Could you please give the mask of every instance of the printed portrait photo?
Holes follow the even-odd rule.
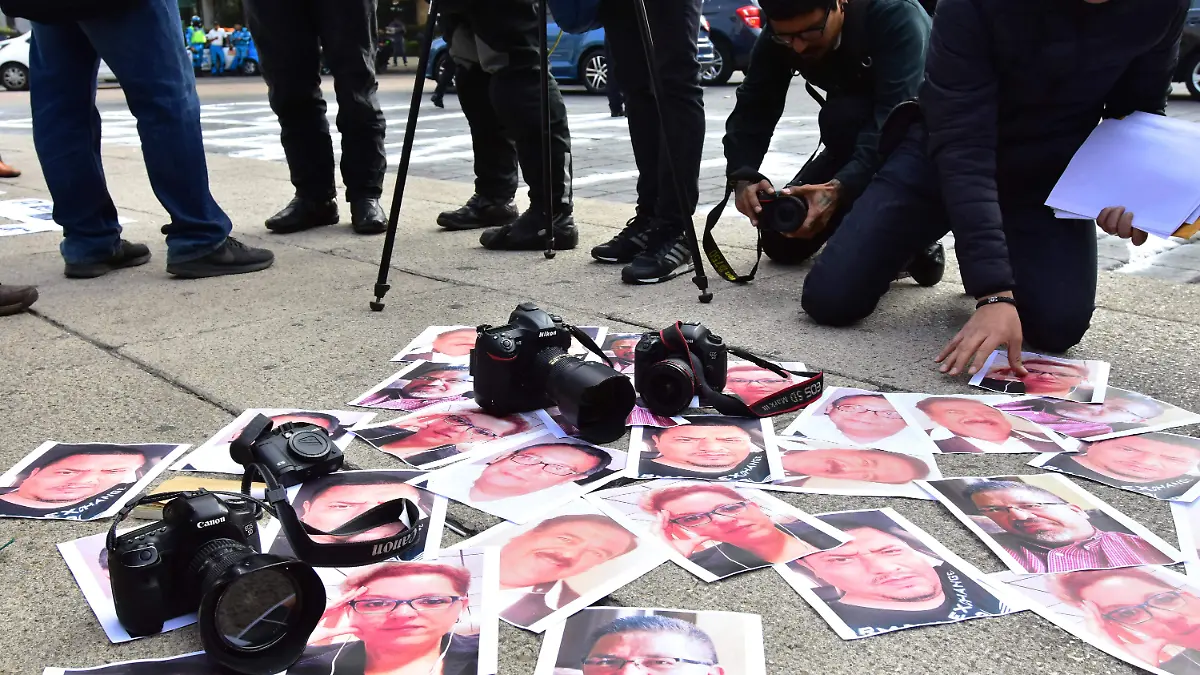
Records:
[[[1114,438],[1084,444],[1079,451],[1072,453],[1061,453],[1039,456],[1030,465],[1084,478],[1116,488],[1164,500],[1193,501],[1200,495],[1200,439],[1173,434],[1152,432],[1140,435]]]
[[[631,478],[695,478],[711,480],[764,483],[784,477],[770,420],[711,415],[686,415],[679,418],[687,423],[666,428],[634,427],[631,432]]]
[[[847,540],[846,535],[782,501],[753,488],[702,481],[655,480],[589,494],[586,498],[628,529],[653,539],[665,548],[677,564],[708,583],[736,574],[790,561],[816,552],[833,548]]]
[[[470,351],[474,348],[477,336],[477,328],[473,326],[430,326],[423,331],[390,360],[394,362],[405,361],[409,362],[421,360],[437,363],[468,365],[470,360]]]
[[[188,445],[152,444],[65,443],[48,440],[24,458],[15,466],[0,476],[0,517],[72,520],[84,521],[112,516],[153,482],[167,467],[187,450]]]
[[[1193,675],[1200,664],[1200,588],[1186,577],[1164,567],[1144,566],[1140,567],[1030,575],[1006,572],[989,575],[989,580],[1004,592],[1016,596],[1038,615],[1083,641],[1117,658],[1152,673],[1174,675]]]
[[[749,362],[732,359],[728,362],[726,384],[722,393],[736,396],[748,405],[753,404],[806,379],[792,374],[785,378],[770,370]],[[807,370],[805,364],[798,362],[784,362],[776,364],[788,371],[803,372]]]
[[[634,371],[634,360],[635,348],[641,337],[642,333],[608,333],[600,345],[603,353],[611,359],[613,367],[618,371],[625,374],[632,378]],[[601,361],[593,355],[589,360]]]
[[[548,630],[543,641],[534,675],[623,675],[630,673],[653,675],[766,675],[761,619],[759,615],[717,611],[698,611],[617,607],[595,607],[586,609]]]
[[[1138,393],[1109,386],[1103,403],[1095,404],[1041,397],[1025,397],[995,405],[1001,410],[1042,425],[1058,433],[1086,441],[1095,441],[1200,423],[1200,415]]]
[[[548,432],[525,440],[509,449],[468,459],[436,470],[426,475],[422,486],[433,492],[515,523],[526,523],[559,506],[620,477],[627,463],[626,453],[589,444],[576,439],[557,437]]]
[[[445,553],[425,562],[387,562],[371,566],[340,569],[318,568],[326,587],[326,609],[308,644],[333,648],[324,654],[325,674],[335,667],[338,674],[424,672],[424,664],[440,664],[441,675],[496,675],[498,652],[498,628],[495,611],[498,564],[496,549],[467,549]]]
[[[1059,452],[1070,448],[1060,445],[1054,437],[1044,429],[1029,421],[998,410],[980,397],[943,395],[907,394],[888,394],[887,398],[912,425],[924,431],[940,453],[1036,453]]]
[[[784,479],[761,485],[762,489],[817,494],[851,495],[932,499],[915,481],[925,479],[934,479],[942,477],[932,454],[909,454],[794,437],[784,437],[777,440],[781,455],[781,461],[785,475]]]
[[[469,400],[473,399],[473,387],[468,365],[440,364],[417,360],[348,404],[354,406],[380,409],[414,411],[439,403]]]
[[[852,388],[831,387],[826,390],[820,399],[803,410],[783,432],[782,436],[798,436],[825,441],[904,453],[937,452],[927,436],[918,428],[911,426],[882,393]]]
[[[163,659],[129,661],[82,669],[46,668],[41,675],[228,675],[228,671],[219,667],[205,652],[195,652]],[[363,660],[353,663],[337,660],[336,656],[345,649],[345,645],[311,646],[306,648],[298,662],[286,671],[286,675],[364,675]]]
[[[1023,351],[1021,358],[1027,374],[1023,378],[1009,365],[1007,352],[996,350],[988,359],[984,365],[970,381],[971,385],[995,392],[1019,395],[1023,394],[1088,403],[1102,403],[1105,398],[1110,365],[1106,362],[1090,360],[1075,360],[1052,357]]]
[[[500,546],[500,567],[498,609],[500,618],[512,624],[538,633],[644,575],[669,559],[661,547],[638,536],[601,512],[590,502],[577,499],[524,526],[502,523],[449,549]]]
[[[1061,475],[1044,473],[1033,475],[956,478],[927,481],[920,483],[988,546],[1012,571],[1034,573],[1058,572],[1175,563],[1182,559],[1179,552],[1145,528]]]
[[[908,628],[1003,615],[1013,611],[985,584],[981,573],[891,508],[824,514],[817,516],[821,521],[846,533],[852,540],[833,550],[814,554],[789,564],[775,566],[778,572],[830,625],[840,637],[847,640],[873,636]]]
[[[576,326],[579,330],[589,337],[596,346],[601,347],[602,352],[608,331],[608,327],[598,326]],[[572,337],[571,345],[567,352],[571,354],[580,357],[587,355],[594,355],[589,348],[584,345],[576,338]]]
[[[499,445],[527,434],[544,431],[545,426],[537,416],[532,414],[520,414],[498,417],[486,413],[473,402],[464,401],[429,407],[391,421],[355,427],[354,434],[377,449],[420,469],[430,469],[457,461],[470,452]]]
[[[58,544],[58,548],[83,595],[109,640],[114,643],[126,642],[134,639],[121,625],[117,617],[113,598],[106,541],[107,531]],[[195,613],[166,619],[163,626],[163,632],[172,630],[195,623],[197,618]],[[123,533],[139,526],[135,525],[121,529],[118,533]]]
[[[320,476],[288,489],[287,496],[302,523],[326,532],[336,529],[373,508],[398,498],[405,498],[416,503],[420,511],[421,522],[409,526],[425,526],[425,532],[412,547],[401,555],[402,559],[411,560],[437,549],[445,522],[447,504],[446,499],[407,483],[425,474],[421,471],[401,470],[361,470],[357,471],[341,471]],[[387,524],[353,535],[309,535],[315,543],[340,543],[368,541],[395,537],[406,529],[405,523]],[[295,557],[295,552],[282,532],[270,545],[269,552],[288,557]]]
[[[1200,577],[1200,500],[1188,503],[1170,502],[1170,508],[1179,543],[1179,547],[1184,559],[1186,574],[1191,577]]]
[[[182,471],[198,471],[242,475],[245,468],[231,458],[230,445],[256,416],[261,414],[270,418],[275,429],[287,423],[315,425],[325,430],[339,449],[345,451],[353,440],[352,427],[368,422],[375,417],[376,413],[352,411],[310,411],[299,409],[271,409],[255,408],[246,410],[220,431],[173,465],[171,470]]]

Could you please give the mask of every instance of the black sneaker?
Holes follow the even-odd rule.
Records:
[[[923,251],[917,254],[897,276],[897,280],[911,277],[919,286],[930,287],[939,283],[943,277],[945,268],[945,253],[943,245],[939,242],[935,242]]]
[[[143,265],[151,260],[151,253],[146,245],[132,243],[122,239],[119,250],[108,259],[104,261],[93,263],[78,264],[66,263],[64,273],[67,278],[94,278],[102,276],[118,269]]]
[[[526,211],[511,224],[487,230],[481,234],[480,242],[483,247],[492,250],[544,250],[547,242],[547,235],[541,211],[531,208]],[[565,250],[574,249],[578,243],[578,232],[570,213],[557,216],[554,223],[554,250]]]
[[[646,250],[648,237],[654,226],[650,218],[641,216],[636,216],[629,220],[621,231],[606,243],[594,247],[591,252],[592,257],[598,261],[609,263],[629,263],[640,254]]]
[[[659,228],[651,234],[646,251],[640,254],[621,270],[622,282],[633,284],[651,284],[663,282],[692,271],[691,256],[685,234]]]
[[[266,249],[249,247],[232,237],[228,237],[218,249],[203,257],[183,262],[168,264],[167,269],[168,273],[181,278],[203,278],[246,273],[264,270],[274,263],[274,254]]]
[[[512,200],[495,200],[474,194],[464,206],[452,211],[442,212],[437,218],[437,224],[444,228],[457,231],[501,226],[513,223],[518,217],[520,212]]]

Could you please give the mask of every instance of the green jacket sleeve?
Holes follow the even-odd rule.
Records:
[[[753,46],[744,81],[737,87],[735,106],[726,123],[726,132],[723,141],[728,176],[739,170],[746,168],[757,171],[769,147],[774,130],[783,112],[793,73],[786,54],[779,51],[788,49],[771,41],[769,26],[761,32]]]

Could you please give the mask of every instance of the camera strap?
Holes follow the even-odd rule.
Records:
[[[693,386],[699,392],[702,404],[711,406],[724,415],[761,418],[773,416],[803,409],[820,398],[823,392],[823,372],[791,371],[738,347],[728,347],[728,352],[790,380],[793,375],[805,378],[756,402],[746,403],[738,397],[714,390],[705,380],[700,360],[689,348],[678,321],[674,326],[659,333],[661,339],[670,351],[687,355],[693,371]]]
[[[563,324],[567,329],[584,347],[604,360],[605,364],[612,368],[616,369],[611,360],[585,331],[575,326],[568,324]]]
[[[297,559],[316,567],[346,567],[370,564],[403,555],[422,540],[425,528],[417,503],[405,498],[397,498],[374,507],[338,527],[328,531],[318,529],[302,522],[287,499],[286,490],[260,463],[247,466],[242,478],[241,490],[244,496],[249,493],[255,474],[259,474],[267,485],[266,500],[277,519]],[[399,522],[404,526],[395,536],[358,542],[319,543],[312,540],[311,535],[344,537],[363,533],[381,526],[393,525]]]
[[[705,253],[716,272],[728,281],[736,283],[748,283],[755,278],[763,252],[761,231],[757,235],[757,256],[755,264],[748,275],[742,276],[735,271],[720,250],[712,233],[738,183],[744,181],[756,183],[768,179],[760,173],[748,167],[743,167],[730,174],[722,200],[711,209],[706,219],[702,245]]]
[[[192,491],[177,491],[151,494],[143,496],[123,507],[115,516],[106,538],[106,546],[110,551],[115,547],[118,527],[134,509],[144,505],[169,501],[178,498],[191,498],[207,494],[221,495],[252,502],[257,505],[258,509],[255,514],[256,520],[264,512],[274,514],[274,510],[264,502],[246,494],[218,491],[212,491],[202,488]]]

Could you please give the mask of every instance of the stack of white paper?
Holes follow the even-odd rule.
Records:
[[[1174,118],[1138,112],[1122,119],[1110,119],[1102,121],[1076,153],[1046,202],[1060,218],[1096,218],[1102,209],[1112,206],[1121,206],[1134,214],[1134,227],[1165,238],[1200,219],[1200,125]]]

